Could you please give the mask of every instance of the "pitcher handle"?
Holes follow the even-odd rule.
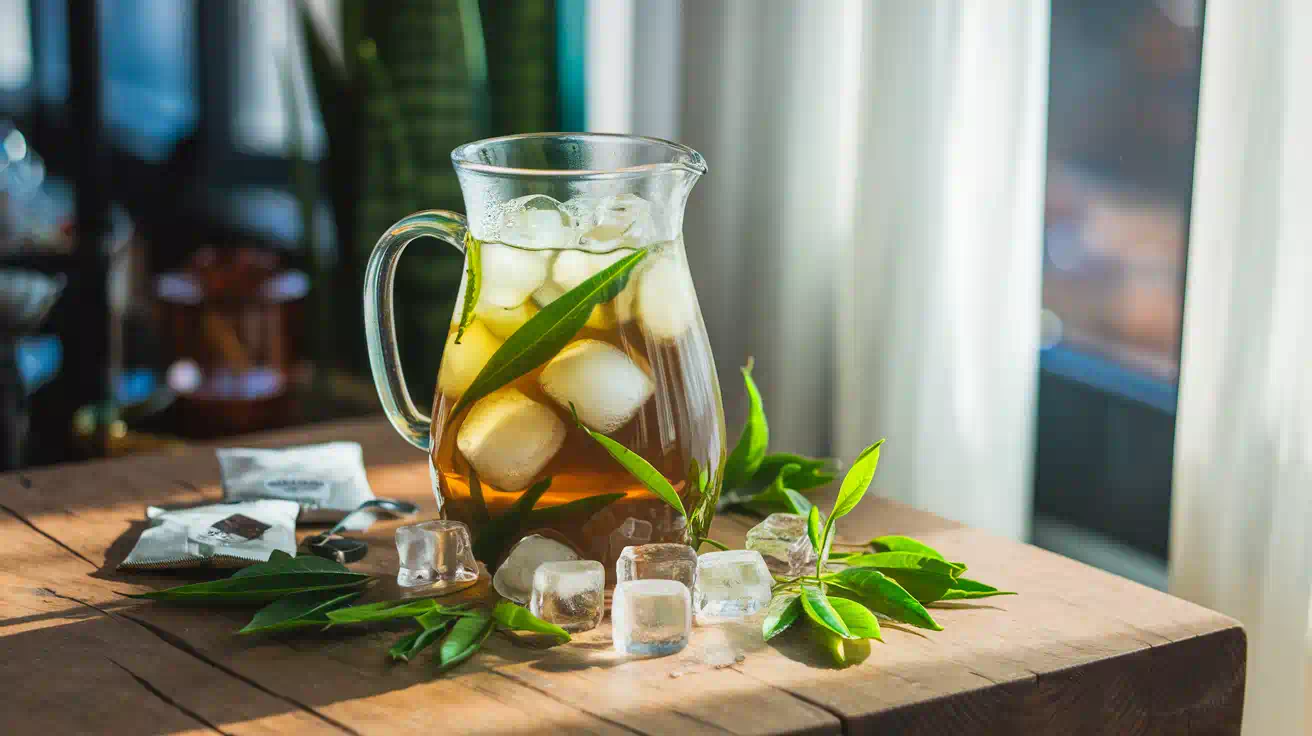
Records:
[[[396,266],[403,251],[416,237],[431,236],[444,241],[463,253],[467,221],[464,215],[444,210],[430,210],[412,214],[394,224],[379,240],[372,251],[365,274],[364,317],[367,345],[373,379],[385,413],[395,430],[417,448],[426,451],[431,449],[430,417],[419,411],[408,394],[397,347],[393,306],[393,283]]]

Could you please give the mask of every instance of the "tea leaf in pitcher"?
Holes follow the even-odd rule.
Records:
[[[542,496],[551,486],[552,479],[548,477],[540,480],[523,493],[506,513],[491,522],[478,533],[478,539],[473,545],[473,551],[476,559],[488,565],[490,572],[494,571],[493,566],[509,545],[516,539],[524,521]]]
[[[475,310],[481,294],[482,269],[481,260],[481,242],[473,237],[467,229],[464,241],[466,260],[466,286],[457,333],[454,343],[458,345],[466,329],[473,322]]]
[[[749,357],[747,365],[741,368],[749,398],[749,414],[737,444],[725,462],[724,485],[728,488],[740,488],[747,485],[759,468],[764,457],[768,443],[768,426],[759,392],[751,376],[754,360]]]
[[[534,528],[550,526],[562,520],[574,517],[586,519],[607,506],[624,497],[625,493],[611,493],[586,497],[554,506],[534,510],[529,512],[527,526]]]
[[[642,457],[611,438],[590,429],[580,421],[572,403],[570,407],[577,425],[597,442],[618,462],[648,489],[676,510],[682,516],[686,516],[686,512],[678,495],[668,480]]]
[[[449,416],[453,418],[478,400],[543,364],[563,348],[586,323],[594,306],[612,298],[629,273],[647,254],[647,250],[638,250],[596,273],[540,310],[509,337],[487,362],[456,404]]]

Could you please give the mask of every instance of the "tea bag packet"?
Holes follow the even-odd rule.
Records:
[[[225,500],[278,499],[298,502],[301,510],[299,521],[306,523],[331,523],[340,521],[364,502],[375,498],[366,478],[361,445],[353,442],[334,442],[278,449],[228,448],[217,450]],[[352,518],[346,529],[358,531],[365,529],[377,518],[367,513],[361,513]]]
[[[213,567],[228,568],[243,567],[267,561],[276,549],[295,556],[296,550],[295,525],[300,506],[295,501],[261,499],[230,502],[175,510],[153,507],[146,509],[150,525],[141,535],[131,552],[117,567],[121,570]]]

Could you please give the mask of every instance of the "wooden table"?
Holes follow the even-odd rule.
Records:
[[[392,631],[339,632],[263,638],[235,636],[250,611],[209,612],[134,601],[117,595],[180,583],[180,578],[113,572],[140,532],[146,504],[208,501],[218,498],[218,468],[210,449],[59,467],[0,475],[0,651],[0,676],[5,732],[20,734],[221,732],[670,733],[1087,734],[1233,734],[1239,731],[1244,682],[1245,634],[1232,619],[1030,546],[1017,544],[891,503],[871,499],[842,525],[849,541],[892,532],[914,535],[967,562],[979,578],[1021,594],[935,608],[942,633],[889,627],[866,662],[840,671],[826,666],[798,635],[765,646],[745,627],[698,628],[689,650],[668,658],[625,661],[610,650],[608,624],[551,650],[525,648],[495,636],[476,658],[446,676],[436,676],[426,659],[404,666],[384,662],[383,648],[399,635]],[[422,455],[408,447],[379,419],[260,436],[244,443],[270,446],[341,439],[361,441],[376,494],[421,500],[431,515],[435,508]],[[390,525],[378,524],[367,567],[382,573],[396,569]],[[753,520],[729,515],[716,520],[715,537],[738,545]],[[744,652],[741,662],[721,656],[732,646]]]

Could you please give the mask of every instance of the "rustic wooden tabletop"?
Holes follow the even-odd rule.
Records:
[[[1238,734],[1244,689],[1245,635],[1235,620],[1027,545],[1018,544],[892,503],[871,499],[843,522],[848,541],[894,532],[915,536],[968,563],[979,578],[1021,595],[939,606],[933,612],[945,631],[923,632],[889,625],[864,664],[833,670],[791,633],[766,645],[746,626],[696,628],[691,646],[678,656],[644,660],[620,658],[611,649],[608,623],[553,649],[532,649],[494,636],[479,656],[441,677],[424,660],[392,666],[382,653],[396,632],[315,633],[266,638],[237,636],[250,611],[203,611],[128,600],[119,594],[181,584],[184,578],[114,572],[142,528],[146,504],[211,501],[219,497],[218,468],[211,449],[197,448],[172,456],[146,456],[0,475],[0,677],[6,732],[16,734],[345,732],[636,733],[1122,734]],[[270,446],[351,439],[362,443],[376,494],[413,499],[435,514],[424,456],[410,448],[381,420],[365,420],[259,436],[241,444]],[[394,575],[393,523],[374,527],[370,556],[358,567]],[[731,515],[717,519],[713,536],[737,546],[754,520]],[[386,583],[369,595],[387,596]],[[737,649],[741,662],[722,655]]]

